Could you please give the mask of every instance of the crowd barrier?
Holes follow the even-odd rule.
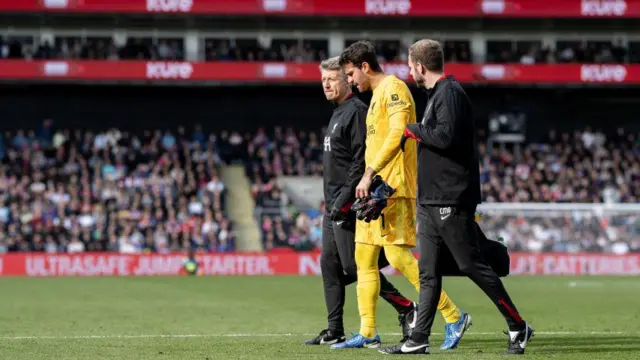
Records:
[[[103,253],[61,254],[24,253],[0,255],[0,276],[50,277],[61,276],[139,276],[178,275],[186,254],[135,254]],[[202,254],[197,256],[202,275],[217,276],[239,275],[244,276],[275,276],[279,275],[310,276],[320,275],[320,252],[301,252],[277,251],[270,253],[248,253]],[[554,253],[511,253],[511,275],[640,275],[640,254],[615,255],[586,253],[578,254]],[[383,271],[389,274],[394,274],[394,269],[388,268]]]

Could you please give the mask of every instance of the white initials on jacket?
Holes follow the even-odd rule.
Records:
[[[331,140],[330,136],[325,136],[324,139],[324,151],[331,151]]]

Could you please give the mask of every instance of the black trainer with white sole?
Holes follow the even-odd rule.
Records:
[[[429,343],[418,343],[410,339],[409,338],[406,342],[388,347],[379,349],[380,353],[391,355],[404,355],[402,354],[410,355],[425,354],[429,354]]]
[[[331,345],[342,342],[346,341],[346,337],[344,333],[338,333],[330,329],[326,329],[321,331],[319,335],[312,339],[308,340],[303,343],[305,345]]]
[[[533,328],[527,323],[525,323],[525,328],[517,332],[508,332],[509,337],[508,346],[506,354],[513,355],[519,355],[524,354],[526,346],[527,346],[529,341],[534,334]]]

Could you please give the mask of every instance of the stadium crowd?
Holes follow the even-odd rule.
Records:
[[[559,134],[552,129],[543,141],[528,144],[520,154],[509,150],[500,151],[496,148],[490,151],[481,143],[483,195],[486,202],[555,202],[636,203],[640,201],[640,164],[637,160],[640,156],[640,139],[633,133],[628,134],[621,128],[614,133],[606,135],[602,132],[587,128],[582,131]]]
[[[259,209],[258,213],[265,248],[270,249],[274,247],[287,246],[300,250],[317,248],[321,238],[322,215],[325,208],[322,203],[319,209],[298,209],[293,203],[280,189],[276,180],[278,175],[298,176],[303,175],[322,176],[322,165],[321,161],[323,149],[319,141],[318,134],[314,132],[296,131],[291,128],[285,130],[280,127],[276,127],[271,135],[264,129],[258,129],[246,142],[248,159],[247,163],[247,175],[253,180],[252,194]]]
[[[113,38],[107,37],[89,37],[85,38],[75,37],[57,37],[54,42],[47,41],[35,42],[33,37],[14,37],[12,38],[0,38],[0,58],[19,59],[58,59],[81,60],[184,60],[184,48],[182,39],[132,38],[128,38],[126,44],[118,46]]]
[[[6,131],[0,139],[0,252],[15,251],[73,252],[96,251],[115,251],[124,253],[165,252],[193,248],[199,251],[218,252],[233,251],[235,242],[232,224],[224,215],[225,187],[216,172],[222,161],[218,155],[216,137],[206,137],[199,129],[188,135],[182,127],[176,133],[148,130],[138,135],[113,129],[93,133],[88,131],[60,129],[54,132],[51,121],[46,121],[38,131],[28,130]]]
[[[550,131],[545,139],[527,144],[520,153],[509,147],[501,151],[497,146],[489,150],[480,140],[481,168],[484,202],[638,203],[640,196],[640,137],[620,129],[610,135],[587,128],[572,134]],[[246,143],[249,156],[248,174],[253,180],[253,195],[261,209],[260,216],[263,238],[266,247],[283,246],[304,249],[321,246],[321,225],[324,203],[317,209],[297,209],[283,194],[275,179],[280,175],[321,176],[322,148],[318,141],[319,133],[276,128],[273,134],[268,134],[262,128]],[[640,219],[636,214],[620,213],[597,216],[588,212],[575,212],[570,216],[549,217],[542,213],[522,213],[517,216],[507,213],[496,213],[483,218],[482,227],[494,238],[503,237],[509,247],[515,250],[540,251],[640,251]]]
[[[602,252],[622,254],[633,252],[640,252],[640,219],[636,211],[630,212],[621,212],[611,211],[599,215],[591,211],[574,210],[569,213],[547,209],[548,210],[512,212],[491,211],[481,216],[480,225],[489,237],[495,239],[502,238],[509,249],[513,251],[538,252]]]
[[[277,176],[321,176],[323,148],[320,139],[325,129],[315,132],[276,127],[271,131],[259,129],[252,133],[225,132],[207,135],[198,127],[191,133],[180,127],[177,132],[150,130],[135,134],[112,129],[94,133],[78,130],[54,129],[49,120],[39,130],[6,131],[0,138],[0,251],[69,251],[165,252],[193,247],[201,251],[234,251],[234,231],[224,212],[225,188],[217,173],[218,166],[230,163],[242,163],[252,184],[251,193],[256,202],[256,211],[265,249],[288,247],[298,250],[309,250],[321,246],[321,233],[324,204],[310,209],[296,207],[278,185]],[[480,133],[481,172],[484,202],[552,202],[639,203],[640,196],[640,137],[619,129],[611,135],[587,128],[572,134],[551,131],[544,140],[524,144],[520,152],[512,148],[487,147]],[[602,251],[617,252],[640,251],[640,218],[634,213],[613,213],[599,214],[589,211],[574,211],[570,213],[531,212],[513,213],[491,212],[480,223],[491,238],[503,237],[510,249],[532,251]]]
[[[303,41],[301,45],[298,40],[275,40],[268,46],[260,45],[257,40],[251,39],[245,39],[233,41],[226,39],[207,39],[205,42],[205,61],[273,61],[296,62],[307,62],[320,61],[327,58],[327,41]]]
[[[447,62],[469,63],[473,61],[532,64],[539,63],[640,63],[640,42],[629,41],[627,48],[620,42],[606,41],[576,41],[559,39],[553,48],[543,45],[542,40],[517,41],[488,40],[486,44],[486,54],[482,60],[472,53],[470,40],[463,40],[443,39]],[[139,38],[129,37],[124,45],[117,45],[114,39],[109,37],[56,37],[53,42],[36,40],[35,36],[0,37],[0,58],[119,60],[131,59],[154,60],[185,60],[184,38],[159,38],[153,37]],[[203,40],[203,57],[205,61],[266,61],[311,62],[326,59],[328,52],[328,41],[324,39],[272,39],[268,44],[262,43],[256,38],[207,38]],[[381,62],[405,62],[407,58],[407,48],[398,40],[379,40],[374,40]],[[345,47],[357,40],[347,39]]]

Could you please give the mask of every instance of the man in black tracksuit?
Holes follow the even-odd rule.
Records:
[[[448,249],[461,271],[479,286],[494,303],[507,321],[510,339],[507,354],[522,354],[534,331],[520,316],[498,276],[488,264],[479,249],[475,220],[476,207],[481,201],[479,170],[479,161],[471,102],[461,86],[450,76],[444,76],[444,57],[441,45],[434,40],[421,40],[412,45],[409,51],[409,63],[414,80],[428,91],[428,99],[425,112],[421,122],[408,125],[402,139],[401,148],[408,139],[418,140],[418,233],[420,281],[420,305],[417,322],[409,340],[402,345],[381,349],[382,353],[399,354],[429,353],[429,337],[442,285],[442,276],[439,263],[441,250]]]
[[[365,170],[364,152],[365,148],[367,105],[352,94],[346,80],[346,76],[339,65],[338,57],[322,61],[321,67],[323,86],[327,99],[333,102],[335,107],[324,138],[323,168],[324,178],[324,193],[326,213],[323,219],[321,265],[325,299],[328,315],[328,328],[304,344],[311,345],[332,344],[345,341],[343,322],[343,310],[345,299],[345,286],[357,282],[357,270],[355,260],[355,216],[350,213],[350,208],[355,198],[355,189]],[[416,305],[405,297],[380,273],[381,285],[380,296],[388,302],[397,310],[404,335],[407,337],[410,330],[408,324],[417,314]],[[389,264],[382,251],[378,262],[380,270]]]

